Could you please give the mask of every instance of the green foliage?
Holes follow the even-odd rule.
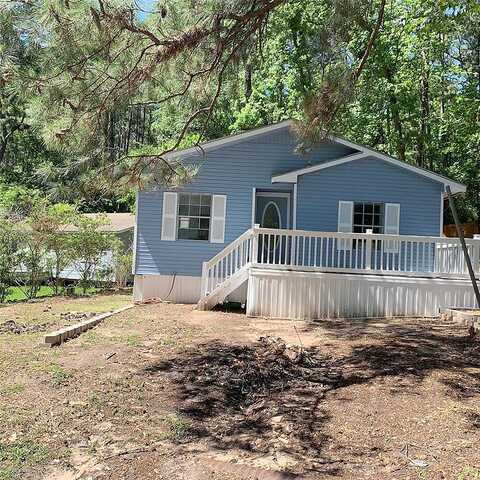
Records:
[[[22,259],[22,238],[16,226],[15,222],[6,216],[0,216],[0,304],[4,301],[10,292],[12,286],[17,272],[20,267]]]
[[[113,252],[113,271],[112,273],[116,281],[117,287],[121,288],[126,286],[128,281],[132,276],[132,267],[133,257],[132,253],[131,248],[126,250],[124,245],[119,241],[115,246]]]
[[[74,219],[73,224],[77,230],[71,234],[71,244],[74,252],[75,264],[80,273],[80,284],[85,292],[93,283],[99,273],[101,268],[100,261],[103,255],[110,251],[115,249],[118,241],[113,234],[101,231],[101,227],[108,224],[108,219],[103,215],[98,215],[94,217],[88,217],[83,215],[79,215]]]
[[[33,465],[44,462],[49,458],[49,452],[47,447],[32,440],[27,438],[23,438],[12,442],[0,442],[0,480],[12,480],[16,478],[21,478],[21,469],[28,465]]]
[[[51,383],[54,388],[59,388],[68,384],[73,377],[71,373],[67,371],[60,366],[56,364],[52,364],[50,368],[51,378]]]
[[[30,189],[21,185],[9,185],[0,182],[0,211],[8,215],[12,215],[20,217],[27,215],[34,205],[41,197],[40,192],[34,189]]]
[[[154,103],[184,87],[191,73],[211,62],[219,38],[199,44],[197,48],[180,53],[170,62],[151,62],[158,47],[152,47],[149,55],[139,57],[150,41],[149,37],[119,26],[118,19],[127,19],[131,1],[103,2],[113,17],[95,18],[89,0],[74,2],[14,2],[0,13],[0,145],[6,145],[4,159],[0,161],[0,208],[12,204],[20,211],[28,210],[30,191],[40,191],[54,201],[76,203],[80,212],[130,211],[134,202],[131,188],[119,188],[116,182],[136,165],[148,182],[177,184],[190,180],[195,173],[174,164],[175,176],[164,162],[151,160],[159,153],[174,146],[187,118],[197,109],[206,107],[217,89],[214,74],[196,78],[191,89],[167,102]],[[468,184],[468,195],[457,203],[464,221],[480,217],[480,131],[477,125],[480,105],[480,41],[478,34],[480,11],[479,1],[396,0],[387,3],[383,28],[354,91],[344,91],[348,103],[336,115],[335,133]],[[296,0],[283,2],[270,13],[267,28],[238,47],[231,64],[223,71],[221,92],[207,126],[200,117],[192,122],[179,146],[186,147],[203,141],[288,118],[303,118],[311,103],[326,82],[339,86],[345,73],[354,66],[364,48],[380,1],[369,2]],[[199,2],[169,1],[166,16],[159,11],[134,24],[168,41],[218,15],[243,12],[246,2]],[[108,50],[97,50],[108,38],[112,42]],[[97,83],[99,72],[105,72],[103,81]]]
[[[78,214],[73,206],[65,204],[55,204],[46,206],[38,212],[36,220],[37,223],[36,228],[42,230],[45,245],[47,252],[46,266],[50,277],[54,279],[54,291],[57,295],[60,290],[60,274],[71,263],[75,256],[74,250],[71,237],[67,231],[67,227],[72,224]]]

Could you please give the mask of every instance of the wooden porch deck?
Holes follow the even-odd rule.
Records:
[[[380,316],[387,310],[396,315],[432,312],[443,304],[440,297],[453,288],[456,295],[444,302],[456,302],[460,306],[468,306],[473,301],[469,286],[468,272],[459,240],[455,238],[327,232],[267,229],[254,227],[243,234],[203,266],[200,308],[211,308],[222,301],[243,283],[249,279],[248,304],[247,311],[254,313],[258,304],[266,294],[264,283],[262,294],[254,291],[260,287],[259,278],[260,272],[271,279],[271,272],[278,272],[275,278],[287,284],[300,273],[309,280],[295,297],[278,284],[273,290],[273,283],[268,296],[274,298],[269,309],[283,302],[288,295],[290,307],[298,310],[294,303],[312,303],[319,291],[324,291],[325,301],[329,308],[322,308],[320,300],[316,301],[318,307],[306,309],[308,315],[331,316],[330,312],[336,312],[335,316],[343,315],[352,310],[352,316],[358,316],[360,311],[376,313]],[[377,300],[373,300],[366,294],[365,301],[376,303],[372,308],[361,308],[361,297],[355,305],[335,293],[335,288],[348,288],[353,296],[362,289],[359,280],[370,289]],[[384,308],[393,296],[390,290],[388,301],[382,293],[388,283],[390,288],[397,286],[395,295],[400,306],[403,295],[400,284],[407,286],[413,300],[398,308]],[[480,240],[466,240],[476,275],[480,269]],[[279,316],[291,318],[289,310],[286,306]],[[326,288],[327,284],[337,285],[334,289]],[[419,300],[420,291],[425,298]],[[253,273],[256,279],[250,282]],[[415,307],[419,302],[424,306]]]

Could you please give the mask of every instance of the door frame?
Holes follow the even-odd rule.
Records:
[[[291,221],[290,217],[291,207],[291,192],[277,191],[258,190],[254,186],[252,193],[252,228],[255,224],[256,208],[256,202],[257,196],[264,197],[280,197],[287,198],[287,225],[284,229],[290,229],[290,225]]]

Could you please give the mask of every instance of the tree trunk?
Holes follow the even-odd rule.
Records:
[[[252,92],[252,68],[250,63],[245,64],[245,97],[247,101],[248,101],[251,96]]]
[[[427,155],[429,142],[429,122],[430,110],[429,87],[429,74],[426,56],[424,52],[422,53],[423,58],[422,73],[420,85],[420,129],[417,142],[417,147],[418,151],[417,156],[417,164],[422,167],[426,167],[427,163],[429,159],[429,168],[433,171],[433,159],[431,158],[427,159]]]
[[[4,163],[7,145],[8,141],[6,140],[5,140],[0,143],[0,167],[2,167],[6,166]]]
[[[405,161],[406,155],[406,147],[403,129],[402,121],[400,116],[398,99],[396,95],[392,89],[389,94],[391,116],[395,132],[397,137],[396,142],[396,147],[398,158]],[[385,77],[393,87],[394,84],[394,78],[393,72],[388,67],[385,72]]]

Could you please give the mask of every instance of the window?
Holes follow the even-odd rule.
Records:
[[[178,239],[203,240],[209,241],[210,223],[212,196],[208,194],[179,194],[178,217]]]
[[[371,229],[375,235],[384,233],[384,206],[382,203],[360,202],[354,202],[353,223],[353,233],[366,233],[366,229]]]

